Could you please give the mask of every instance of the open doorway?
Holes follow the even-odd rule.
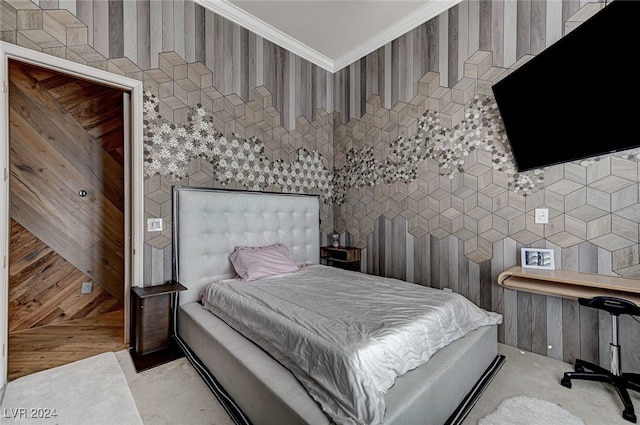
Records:
[[[125,138],[124,111],[125,91],[54,70],[11,59],[8,63],[10,232],[9,254],[8,331],[8,380],[109,351],[125,350],[124,325],[124,160]]]
[[[132,285],[141,285],[142,275],[142,86],[140,82],[2,42],[0,46],[2,78],[6,88],[3,95],[2,110],[5,139],[2,144],[5,178],[0,190],[4,202],[0,234],[5,258],[0,297],[0,335],[3,343],[0,386],[4,386],[8,377],[7,361],[10,356],[9,321],[18,316],[30,330],[47,327],[45,333],[54,344],[65,338],[69,316],[86,321],[78,327],[94,339],[99,332],[95,318],[106,313],[106,327],[117,328],[115,347],[126,348],[129,338],[129,292]],[[32,291],[41,289],[42,277],[55,269],[66,278],[47,282],[52,291],[33,297],[20,293],[20,302],[9,304],[9,269],[26,277],[19,290]],[[90,92],[100,98],[103,116],[91,118],[93,100],[82,101],[74,98]],[[69,141],[53,148],[33,145],[33,139],[61,141],[63,133]],[[105,169],[113,170],[113,163],[120,164],[116,184],[101,177]],[[13,307],[21,303],[40,313],[15,315]],[[21,238],[33,255],[25,254],[25,249],[10,245],[11,238]],[[52,162],[44,166],[31,161],[35,155]],[[23,81],[10,82],[17,68],[26,72],[17,77]],[[91,148],[73,146],[74,142],[89,140]],[[81,293],[84,282],[91,282],[92,290],[87,294]],[[16,83],[24,84],[18,96],[10,104],[9,97],[17,94]],[[45,102],[44,109],[33,108],[35,99]],[[45,220],[32,220],[38,209]],[[17,134],[30,143],[15,143]],[[66,229],[66,234],[53,232],[56,227]],[[85,232],[80,232],[79,220],[85,222]],[[84,304],[72,305],[82,295]],[[102,129],[93,134],[97,121]],[[13,186],[23,192],[19,199]],[[74,348],[74,355],[87,357]],[[87,158],[99,159],[90,165]],[[55,332],[51,326],[63,326]],[[95,339],[89,345],[100,346]],[[34,180],[24,181],[27,175]],[[112,347],[102,351],[115,351]],[[11,164],[9,158],[18,160]],[[71,361],[76,359],[61,355]]]

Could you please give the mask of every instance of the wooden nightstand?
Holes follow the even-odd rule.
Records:
[[[349,270],[360,271],[361,267],[361,249],[354,247],[341,247],[325,246],[320,248],[320,255],[322,264],[323,264]]]
[[[178,358],[185,355],[177,345],[173,333],[173,309],[176,293],[186,289],[183,285],[173,280],[165,284],[148,287],[132,287],[132,309],[130,353],[137,371],[141,371]]]

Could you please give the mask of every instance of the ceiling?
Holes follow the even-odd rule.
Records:
[[[199,4],[247,29],[315,64],[333,73],[354,62],[434,17],[463,0],[425,0],[419,1],[389,0],[194,0]]]

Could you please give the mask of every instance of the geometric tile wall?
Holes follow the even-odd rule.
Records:
[[[323,200],[321,214],[323,229],[326,233],[332,232],[332,148],[329,141],[332,137],[333,119],[323,108],[317,110],[313,123],[298,117],[296,129],[289,132],[280,125],[280,114],[273,108],[271,93],[263,86],[255,88],[254,100],[245,103],[235,95],[223,96],[212,87],[210,78],[201,78],[211,73],[205,68],[198,73],[200,85],[194,84],[179,100],[171,96],[158,97],[162,90],[155,84],[147,84],[144,104],[145,212],[148,216],[162,217],[169,226],[160,233],[147,233],[146,243],[160,250],[171,243],[171,186],[177,185],[287,192],[302,192],[320,195]],[[191,67],[173,52],[161,53],[161,67]],[[165,73],[155,69],[145,83],[153,80],[160,84],[166,74],[180,72],[169,68]],[[181,119],[175,122],[175,115],[180,115]]]
[[[176,179],[187,179],[190,160],[200,158],[210,164],[208,179],[221,186],[235,185],[240,188],[289,192],[319,193],[325,202],[335,208],[335,229],[341,233],[348,232],[354,245],[365,248],[375,220],[381,216],[391,218],[400,215],[409,221],[409,231],[415,238],[429,234],[438,238],[453,235],[464,241],[464,254],[477,264],[492,258],[492,244],[509,236],[524,246],[545,239],[563,249],[587,241],[613,253],[614,271],[633,276],[640,262],[638,251],[640,212],[638,193],[638,152],[627,152],[521,173],[516,172],[490,87],[510,71],[490,66],[491,53],[479,51],[465,64],[465,78],[451,89],[440,87],[437,73],[429,72],[419,82],[418,96],[408,104],[399,102],[390,109],[381,108],[378,96],[371,96],[364,116],[345,125],[337,124],[334,130],[334,171],[325,166],[329,161],[319,152],[300,147],[293,154],[271,161],[272,153],[265,154],[265,144],[259,137],[243,138],[247,131],[235,124],[238,131],[229,139],[214,127],[215,115],[201,105],[186,107],[186,126],[172,125],[158,114],[160,99],[148,92],[145,104],[147,130],[145,167],[148,177],[158,174]],[[549,225],[534,224],[533,210],[539,207],[550,208]],[[159,247],[170,242],[167,237],[151,242]]]
[[[160,53],[159,69],[143,70],[126,58],[106,59],[86,45],[86,26],[72,21],[66,11],[47,11],[47,28],[59,28],[52,24],[58,19],[69,28],[62,43],[54,32],[34,27],[18,32],[3,18],[2,39],[144,81],[147,92],[145,107],[147,117],[145,214],[170,219],[168,203],[172,183],[318,193],[324,198],[323,231],[349,233],[352,243],[363,248],[377,218],[402,216],[409,222],[408,229],[415,238],[429,234],[437,238],[453,235],[464,242],[464,255],[478,263],[492,258],[492,243],[509,237],[526,246],[545,239],[563,249],[587,241],[612,253],[613,270],[625,275],[638,275],[640,259],[639,247],[638,152],[628,152],[516,174],[489,87],[510,70],[491,66],[491,52],[477,51],[464,65],[464,77],[452,88],[439,87],[439,75],[430,71],[420,79],[418,93],[411,101],[384,108],[375,94],[366,102],[366,114],[345,124],[320,109],[313,123],[299,117],[291,133],[280,126],[280,113],[273,107],[268,89],[257,86],[253,100],[246,103],[234,95],[222,96],[212,85],[212,73],[201,63],[187,63],[174,52]],[[170,244],[170,233],[148,234],[146,244],[160,249]],[[550,209],[549,225],[533,224],[533,209],[544,206]],[[186,140],[201,132],[208,147]],[[37,8],[33,3],[23,2],[20,7]]]
[[[166,225],[162,233],[145,233],[145,285],[161,283],[171,276],[171,186],[175,184],[245,189],[309,191],[322,196],[322,232],[340,231],[351,244],[366,248],[366,256],[411,253],[415,276],[434,278],[443,288],[455,272],[462,279],[451,278],[476,300],[488,299],[493,310],[504,314],[505,323],[499,331],[500,341],[567,361],[580,356],[582,348],[604,355],[601,365],[608,365],[608,335],[601,328],[599,342],[575,336],[589,333],[598,322],[566,300],[496,289],[495,278],[520,246],[556,247],[565,261],[575,267],[577,258],[604,258],[602,270],[640,278],[640,188],[639,153],[632,151],[568,163],[525,173],[516,173],[492,99],[490,86],[511,70],[492,66],[491,52],[478,51],[464,63],[464,77],[454,87],[439,87],[439,75],[430,71],[419,80],[419,92],[412,100],[384,108],[380,96],[372,95],[365,104],[364,115],[343,125],[338,116],[318,108],[312,122],[299,117],[293,130],[284,129],[270,92],[263,85],[254,89],[253,101],[245,102],[235,95],[224,96],[212,84],[212,72],[200,62],[188,63],[173,51],[159,54],[157,69],[143,69],[127,58],[105,59],[87,43],[87,27],[65,11],[41,11],[32,1],[1,1],[0,39],[142,81],[147,92],[145,102],[145,216],[164,217]],[[550,220],[548,225],[534,224],[533,209],[549,207]],[[623,359],[633,370],[640,371],[639,359]],[[622,332],[637,332],[624,318]],[[385,231],[397,238],[375,239]]]
[[[490,86],[531,57],[525,57],[509,70],[491,66],[491,52],[477,51],[465,64],[465,77],[451,89],[438,86],[438,74],[429,72],[419,82],[418,95],[407,104],[399,102],[390,109],[381,108],[378,96],[372,96],[367,103],[366,114],[359,120],[337,125],[334,131],[334,165],[336,169],[336,201],[334,212],[337,232],[349,231],[356,245],[364,248],[377,218],[403,216],[409,223],[409,233],[418,238],[428,234],[440,239],[452,235],[464,241],[464,255],[478,263],[491,259],[493,243],[509,237],[526,246],[545,239],[560,248],[567,248],[588,241],[612,254],[612,270],[626,276],[640,276],[638,244],[640,240],[639,154],[637,149],[520,173],[516,171]],[[540,207],[549,208],[549,225],[534,224],[533,211]]]
[[[269,186],[278,185],[282,192],[309,192],[315,189],[319,190],[327,200],[332,199],[333,184],[331,171],[323,165],[324,161],[320,151],[310,152],[304,148],[297,148],[295,162],[286,162],[281,159],[271,161],[265,153],[265,143],[256,137],[243,139],[234,134],[229,138],[216,130],[213,125],[214,117],[207,109],[200,105],[188,107],[187,125],[176,125],[164,119],[158,114],[159,99],[147,91],[144,103],[145,129],[145,176],[150,177],[155,175],[170,176],[176,179],[187,178],[189,162],[197,158],[206,159],[212,166],[215,178],[219,183],[226,185],[233,181],[250,190],[259,191],[264,190]]]
[[[109,59],[102,56],[88,44],[87,26],[66,10],[42,10],[31,1],[1,0],[2,13],[0,38],[4,41],[142,81],[145,89],[144,109],[145,177],[145,217],[162,217],[165,223],[162,232],[145,232],[145,284],[161,283],[171,276],[170,246],[171,242],[171,194],[173,185],[187,185],[273,191],[304,191],[322,196],[326,200],[321,207],[322,230],[327,234],[333,231],[331,171],[333,167],[332,135],[334,118],[322,108],[315,110],[313,122],[299,116],[292,131],[281,126],[281,114],[274,106],[272,93],[264,86],[255,87],[251,102],[244,102],[237,94],[223,95],[213,86],[213,72],[200,62],[188,63],[174,51],[159,53],[158,68],[143,69],[126,57]]]
[[[330,142],[333,120],[323,109],[316,111],[316,119],[309,124],[304,118],[298,118],[298,127],[290,133],[280,125],[279,114],[273,108],[269,91],[264,87],[256,88],[253,101],[245,103],[235,96],[223,96],[211,87],[202,88],[195,86],[193,92],[202,92],[198,99],[206,101],[191,106],[175,101],[184,116],[183,124],[169,121],[160,114],[166,101],[150,91],[146,91],[144,105],[145,129],[144,133],[145,211],[146,216],[162,217],[167,225],[161,233],[146,233],[147,244],[161,250],[171,244],[171,186],[177,185],[318,194],[322,198],[321,217],[324,233],[332,233],[332,164]],[[228,133],[218,132],[219,127],[235,130]],[[237,134],[254,134],[246,139]]]

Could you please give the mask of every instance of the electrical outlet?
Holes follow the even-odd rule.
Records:
[[[155,232],[162,231],[163,227],[162,218],[149,218],[147,219],[148,231],[151,232]]]
[[[82,285],[81,292],[82,294],[86,294],[91,293],[92,289],[92,282],[90,281],[86,282],[83,282]]]
[[[537,224],[548,224],[549,220],[549,213],[548,208],[537,208],[534,213],[534,217],[536,225]]]

